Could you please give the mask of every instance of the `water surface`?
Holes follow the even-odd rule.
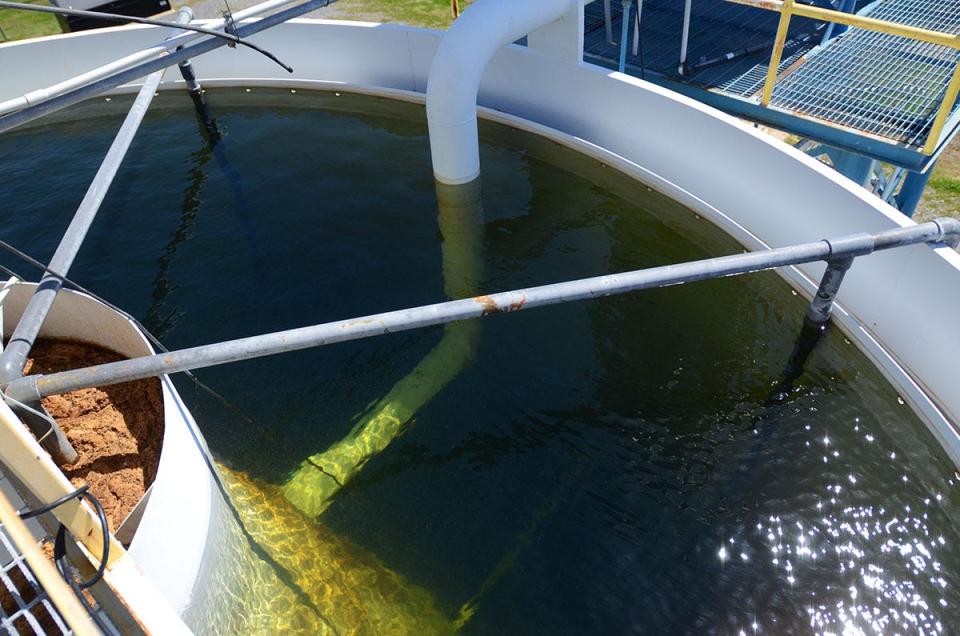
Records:
[[[477,611],[462,631],[470,633],[777,633],[950,632],[959,622],[958,492],[953,467],[926,429],[866,358],[837,331],[829,331],[786,401],[772,405],[768,399],[790,356],[805,305],[775,274],[705,282],[485,319],[477,359],[419,413],[407,431],[342,491],[321,521],[434,594],[451,618],[469,600]],[[183,93],[157,97],[71,273],[78,281],[134,314],[171,349],[442,300],[441,240],[422,108],[369,98],[256,89],[208,92],[220,135],[204,133]],[[691,212],[600,164],[515,130],[483,125],[484,291],[495,291],[732,253],[741,248]],[[441,329],[426,329],[205,370],[197,373],[253,419],[253,425],[180,380],[178,384],[216,455],[229,465],[278,484],[307,456],[334,443],[439,341]],[[0,135],[0,190],[4,239],[42,260],[49,259],[131,100],[118,98],[83,106],[45,126]],[[28,267],[5,255],[0,262],[34,278]]]

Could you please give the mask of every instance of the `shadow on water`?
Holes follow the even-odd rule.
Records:
[[[170,280],[170,270],[180,245],[190,239],[192,227],[196,221],[200,211],[202,190],[208,177],[204,169],[211,158],[213,149],[220,140],[220,134],[217,123],[205,101],[195,101],[195,114],[202,146],[191,154],[192,167],[189,172],[189,181],[180,206],[179,224],[171,236],[157,262],[157,270],[151,295],[152,303],[145,312],[144,325],[161,340],[166,336],[167,331],[175,325],[181,312],[176,308],[164,312],[164,305],[171,294],[177,289],[177,285]]]
[[[206,167],[212,158],[228,185],[232,201],[231,208],[242,230],[253,258],[253,266],[258,274],[265,272],[266,268],[257,243],[256,231],[244,190],[244,177],[233,165],[228,156],[222,127],[216,118],[203,92],[190,93],[199,136],[202,141],[202,146],[191,154],[192,167],[189,172],[187,185],[180,206],[179,224],[167,242],[157,263],[157,270],[151,295],[152,302],[146,311],[143,324],[161,340],[176,325],[181,313],[176,307],[164,312],[164,304],[178,286],[170,281],[170,269],[175,259],[178,248],[191,238],[191,229],[196,222],[201,209],[203,188],[209,177]]]

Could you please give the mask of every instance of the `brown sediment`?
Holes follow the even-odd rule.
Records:
[[[90,388],[44,398],[41,403],[58,422],[78,454],[78,462],[60,467],[75,486],[89,484],[91,493],[102,503],[111,528],[115,531],[144,494],[155,478],[159,462],[163,437],[163,400],[160,382],[156,377],[99,388]],[[25,369],[26,374],[44,374],[121,360],[124,356],[97,345],[71,340],[47,339],[38,342],[33,348]]]

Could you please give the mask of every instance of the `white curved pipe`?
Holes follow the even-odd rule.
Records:
[[[578,0],[479,0],[455,21],[440,43],[430,69],[426,94],[426,108],[434,173],[437,180],[446,184],[463,184],[478,178],[480,171],[476,103],[481,78],[488,63],[499,49],[538,28],[560,19],[567,11],[576,6]]]

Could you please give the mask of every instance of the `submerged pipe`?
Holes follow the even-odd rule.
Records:
[[[435,396],[463,371],[473,359],[479,343],[480,324],[477,320],[446,323],[441,341],[365,415],[347,436],[326,450],[306,459],[283,487],[284,496],[300,511],[311,517],[319,516],[331,502],[332,498],[363,466],[366,462],[381,451],[402,432],[404,426]],[[437,196],[442,244],[442,262],[445,295],[451,299],[471,297],[478,292],[483,272],[482,239],[482,210],[479,179],[464,185],[454,186],[437,183]]]
[[[434,176],[440,182],[446,184],[463,184],[476,179],[480,173],[477,121],[477,99],[481,78],[489,62],[499,49],[539,28],[557,20],[577,4],[577,0],[480,0],[455,21],[443,38],[435,55],[429,74],[426,95],[426,108]]]

